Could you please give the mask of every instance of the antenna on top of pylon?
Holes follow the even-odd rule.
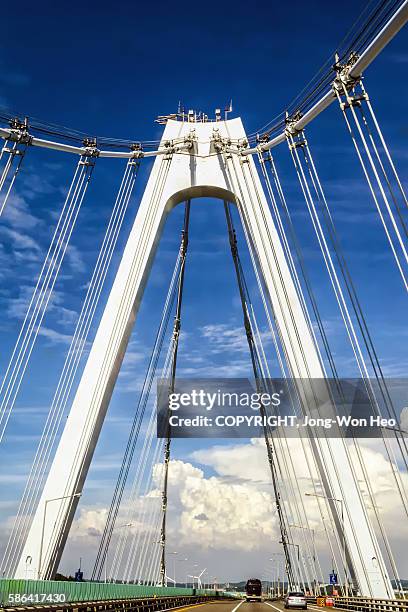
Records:
[[[229,105],[225,107],[224,111],[225,115],[225,120],[229,119],[228,118],[228,114],[232,112],[233,109],[232,104],[232,100],[231,98]]]

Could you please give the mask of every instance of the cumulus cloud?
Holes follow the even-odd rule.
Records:
[[[266,550],[279,540],[279,529],[264,441],[259,438],[240,444],[216,445],[191,453],[192,460],[212,470],[217,475],[207,476],[203,469],[192,463],[175,459],[170,462],[168,487],[169,492],[168,537],[173,542],[184,547],[198,546],[202,549],[230,551]],[[404,527],[397,517],[401,517],[401,506],[388,462],[380,448],[363,445],[362,451],[375,497],[375,503],[380,511],[390,538],[400,538]],[[310,475],[302,446],[298,440],[290,440],[290,448],[281,447],[280,462],[287,461],[290,452],[292,474],[297,477],[300,494],[304,501],[311,527],[316,528],[316,541],[323,550],[326,545],[318,503],[315,498],[305,498],[304,493],[312,490],[313,484],[319,487],[316,474]],[[90,535],[89,529],[99,529],[106,516],[106,510],[83,510],[75,526],[75,537]],[[153,468],[153,485],[147,497],[160,503],[162,480],[162,464],[156,464]],[[142,501],[138,498],[132,526],[142,530],[139,512]],[[349,448],[354,465],[359,465],[354,448]],[[408,486],[407,476],[403,475],[403,485]],[[368,510],[373,512],[366,492]],[[288,487],[285,491],[293,494],[293,488]]]
[[[187,462],[175,460],[170,462],[169,475],[169,498],[171,506],[170,516],[177,516],[176,520],[169,520],[170,535],[182,545],[195,545],[206,549],[253,550],[262,546],[266,539],[277,539],[277,527],[274,506],[271,493],[254,487],[251,482],[231,483],[218,476],[205,477],[203,470]],[[159,470],[159,466],[155,466],[155,471]]]
[[[266,458],[266,449],[264,439],[253,439],[249,443],[245,443],[230,445],[216,445],[209,448],[195,451],[190,456],[200,464],[211,467],[222,477],[232,479],[237,482],[243,480],[256,483],[270,483],[270,473]]]
[[[107,516],[107,508],[97,509],[87,509],[85,508],[80,510],[79,516],[76,519],[71,530],[74,539],[92,538],[101,537]]]
[[[390,464],[385,447],[380,440],[360,440],[360,450],[371,487],[371,497],[364,481],[364,476],[354,444],[350,442],[349,449],[351,460],[356,472],[367,508],[376,530],[375,509],[379,512],[382,522],[385,527],[392,546],[401,564],[405,558],[401,550],[408,537],[408,525],[402,522],[403,509],[399,491],[408,491],[408,476],[405,471],[400,474],[396,469],[396,463]],[[213,470],[227,483],[240,483],[259,492],[271,492],[270,474],[266,459],[265,445],[263,439],[254,439],[247,443],[224,445],[217,445],[195,451],[191,455],[193,460]],[[303,447],[300,440],[290,439],[288,445],[275,446],[281,465],[285,464],[292,475],[292,485],[284,478],[280,485],[282,493],[293,502],[296,495],[299,503],[304,502],[310,526],[316,530],[315,536],[321,553],[325,554],[327,544],[317,498],[305,497],[305,493],[313,491],[314,486],[318,492],[322,492],[320,480],[314,466],[309,446]],[[396,443],[391,441],[388,446],[392,457],[397,450]],[[200,511],[207,513],[205,503]],[[287,506],[288,516],[291,517],[291,509]],[[325,520],[330,519],[324,510]],[[298,522],[293,515],[291,522]],[[297,487],[292,487],[294,481]]]
[[[273,550],[279,550],[280,533],[266,455],[265,444],[261,438],[245,442],[210,446],[190,453],[191,461],[172,459],[169,469],[169,504],[167,529],[168,545],[201,563],[203,568],[210,562],[214,572],[231,579],[244,577],[250,568],[263,569],[255,563],[265,563]],[[407,528],[401,520],[401,506],[389,463],[383,449],[376,440],[361,442],[361,448],[375,496],[375,503],[379,509],[402,574],[408,571],[404,549],[408,537]],[[291,439],[288,450],[279,446],[280,460],[290,462],[306,508],[310,526],[315,529],[316,550],[325,568],[330,562],[330,555],[316,498],[305,498],[304,493],[311,490],[313,483],[319,489],[316,474],[310,475],[301,442]],[[107,516],[107,508],[80,507],[72,528],[70,538],[71,543],[63,565],[72,565],[74,556],[86,546],[89,563],[94,559]],[[119,528],[130,520],[129,533],[136,536],[154,528],[143,523],[143,506],[161,508],[162,464],[154,464],[151,488],[136,499],[131,520],[126,517],[130,506],[125,503],[117,522]],[[296,531],[293,540],[302,543],[305,537],[303,532]],[[354,466],[358,465],[357,455],[350,444],[350,451]],[[366,491],[367,506],[370,513],[374,512]],[[407,476],[402,475],[402,484],[408,488]],[[307,551],[306,544],[302,544],[302,554]],[[120,531],[116,529],[115,542],[119,537]],[[115,553],[113,544],[111,554]],[[153,536],[152,541],[159,539]],[[154,529],[158,529],[156,521]]]

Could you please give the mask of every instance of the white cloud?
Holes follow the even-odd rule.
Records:
[[[16,229],[21,229],[25,232],[32,230],[33,228],[37,228],[40,223],[39,219],[31,213],[29,206],[24,198],[15,191],[13,191],[10,195],[2,216],[2,221]]]
[[[67,308],[63,306],[59,306],[57,311],[58,319],[58,323],[63,326],[73,327],[74,324],[76,324],[79,316],[77,311]]]
[[[243,325],[235,327],[232,327],[226,324],[210,324],[202,327],[200,330],[202,337],[209,342],[210,350],[214,353],[221,353],[230,351],[248,354],[248,345]]]
[[[75,245],[71,244],[67,248],[66,255],[70,266],[72,271],[73,272],[78,275],[84,273],[86,269],[86,266],[81,253]]]
[[[270,473],[267,461],[265,443],[263,439],[254,439],[249,443],[244,443],[232,445],[218,445],[205,449],[194,451],[191,455],[192,459],[200,464],[211,467],[221,476],[233,479],[237,481],[244,479],[249,482],[260,483],[270,483]]]
[[[106,508],[98,509],[83,508],[79,510],[79,515],[75,520],[71,529],[71,532],[74,539],[86,539],[90,538],[93,540],[102,535],[108,512]]]
[[[210,563],[214,573],[229,579],[244,577],[251,567],[261,571],[272,550],[278,550],[279,530],[263,439],[255,439],[248,442],[212,446],[195,451],[191,454],[192,461],[212,469],[215,475],[206,475],[205,471],[191,462],[174,459],[170,462],[169,479],[168,546],[205,566]],[[390,468],[378,443],[363,441],[362,449],[379,508],[402,575],[408,571],[404,547],[408,536],[406,526],[402,523],[398,495],[390,475]],[[106,508],[86,507],[80,509],[71,531],[70,544],[64,558],[64,566],[72,566],[74,557],[86,544],[90,567],[93,563],[107,514]],[[315,528],[316,548],[324,568],[331,562],[316,498],[304,498],[304,492],[310,490],[312,482],[298,441],[290,440],[290,446],[292,459],[308,514],[311,527]],[[147,496],[154,503],[160,503],[162,465],[156,464],[153,469],[153,486]],[[130,529],[134,535],[146,529],[141,523],[142,498],[138,497]],[[127,509],[126,503],[117,522],[121,522]],[[295,537],[302,541],[302,535],[296,533]],[[351,450],[354,462],[357,458]],[[110,554],[114,555],[114,543]]]
[[[6,227],[3,227],[3,232],[10,239],[13,244],[14,249],[18,249],[25,252],[24,256],[27,255],[26,251],[32,251],[36,253],[40,253],[41,249],[37,242],[31,237],[25,234],[20,233],[14,229]]]
[[[169,496],[173,514],[177,519],[170,520],[169,529],[174,539],[184,545],[196,545],[202,548],[213,549],[218,548],[243,551],[262,547],[266,539],[276,539],[277,529],[273,501],[270,493],[256,488],[250,482],[230,483],[217,476],[206,478],[203,471],[189,463],[174,459],[170,464],[169,473]],[[205,520],[198,518],[205,516]]]
[[[379,440],[360,440],[361,451],[374,495],[374,500],[370,499],[366,488],[363,484],[363,474],[358,470],[359,462],[354,446],[350,445],[351,460],[356,469],[367,507],[375,525],[373,503],[376,505],[399,563],[403,565],[405,558],[402,552],[403,544],[408,538],[408,525],[403,522],[403,511],[400,496],[393,475],[393,471],[387,458],[384,447]],[[240,482],[255,488],[259,491],[270,491],[270,476],[267,464],[265,445],[262,439],[255,439],[247,443],[212,446],[208,448],[195,451],[191,454],[193,460],[212,469],[223,478],[224,482]],[[321,487],[315,473],[310,476],[304,454],[299,440],[291,439],[289,443],[289,451],[278,447],[280,460],[286,459],[287,463],[292,463],[294,477],[299,485],[300,495],[306,507],[310,525],[315,529],[320,555],[327,556],[327,543],[323,531],[322,521],[316,498],[305,498],[304,494],[313,490],[313,482],[319,491]],[[401,478],[402,487],[408,490],[408,475],[403,472]],[[207,514],[206,504],[199,511]],[[403,571],[408,572],[408,564]],[[309,462],[311,457],[307,450]],[[290,517],[290,507],[288,511]]]
[[[15,319],[24,319],[31,299],[34,291],[34,287],[28,285],[19,287],[19,295],[16,297],[8,299],[7,308],[7,314],[10,318]]]
[[[206,377],[229,378],[251,376],[253,372],[251,368],[250,358],[246,359],[232,359],[228,364],[220,365],[203,359],[201,365],[195,364],[190,359],[186,360],[191,364],[189,367],[184,366],[178,367],[178,376],[185,376]]]
[[[54,329],[42,326],[39,331],[39,335],[47,339],[51,345],[59,344],[70,345],[73,335],[71,334],[66,334],[58,331]]]

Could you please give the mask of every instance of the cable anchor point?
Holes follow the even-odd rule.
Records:
[[[307,144],[304,134],[303,129],[297,129],[296,125],[302,117],[302,113],[298,110],[290,116],[288,112],[286,112],[285,123],[285,136],[288,141],[291,148],[296,147],[301,147]],[[297,138],[296,142],[292,142],[294,137]],[[301,136],[301,138],[298,137]]]
[[[352,77],[350,73],[353,67],[359,59],[359,55],[355,52],[352,52],[346,62],[341,62],[338,53],[335,54],[335,62],[332,69],[336,72],[336,77],[332,84],[332,88],[336,97],[338,94],[343,95],[347,94],[347,101],[348,105],[358,105],[364,99],[368,99],[367,95],[355,96],[349,96],[349,94],[363,79],[362,75]]]
[[[93,166],[95,162],[94,160],[99,157],[100,151],[97,147],[97,138],[85,138],[83,141],[83,148],[81,154],[85,159],[80,162],[82,165],[86,165]]]
[[[16,118],[11,119],[9,123],[11,129],[10,134],[8,138],[9,141],[17,143],[28,146],[32,143],[33,137],[28,133],[29,124],[27,116],[22,122],[18,117],[14,117]],[[21,151],[14,149],[9,152],[15,155],[21,154]]]

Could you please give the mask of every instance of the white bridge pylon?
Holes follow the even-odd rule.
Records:
[[[38,578],[51,578],[56,572],[85,480],[136,317],[167,215],[178,203],[199,197],[212,197],[240,204],[246,228],[255,249],[259,271],[263,278],[291,375],[296,379],[324,378],[324,373],[297,294],[252,156],[242,158],[236,153],[220,154],[216,141],[222,138],[234,142],[247,140],[242,121],[238,118],[226,121],[202,123],[167,121],[160,147],[170,141],[191,140],[193,144],[189,149],[158,156],[155,161],[81,379],[15,574],[16,578],[26,578],[26,558],[32,557],[31,567]],[[380,598],[393,598],[393,591],[377,540],[369,520],[355,474],[343,440],[323,438],[313,448],[326,496],[332,499],[341,499],[345,508],[343,522],[332,504],[334,522],[341,542],[343,538],[343,524],[351,577],[358,585],[362,595]],[[305,414],[313,410],[311,385],[308,391],[303,383],[298,383]]]

